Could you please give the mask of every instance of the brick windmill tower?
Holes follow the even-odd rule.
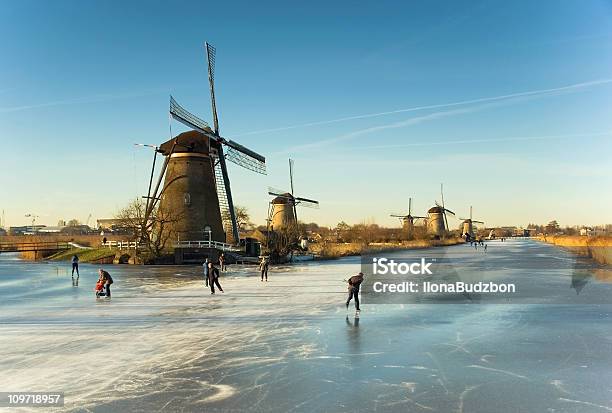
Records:
[[[296,206],[298,205],[313,208],[318,208],[319,202],[311,199],[294,196],[293,169],[293,160],[289,158],[290,192],[286,191],[269,188],[269,195],[275,196],[269,203],[268,220],[268,230],[277,231],[297,224],[297,213]]]
[[[474,220],[472,217],[472,206],[470,206],[470,213],[469,218],[461,218],[459,219],[463,220],[461,231],[461,235],[465,237],[466,237],[467,240],[475,238],[474,237],[474,232],[473,228],[474,228],[473,224],[475,223],[484,224],[484,222],[482,221]]]
[[[415,220],[422,219],[426,219],[426,217],[418,216],[413,216],[411,213],[412,198],[409,198],[409,206],[407,215],[403,214],[392,214],[389,216],[399,218],[402,225],[409,235],[412,235],[414,228],[414,224]]]
[[[208,64],[208,75],[214,128],[210,127],[207,122],[190,113],[178,104],[174,98],[170,98],[170,117],[193,129],[173,137],[156,148],[156,153],[162,154],[165,159],[155,188],[151,191],[155,166],[154,158],[146,204],[144,221],[146,229],[151,230],[154,222],[150,217],[157,211],[172,211],[179,219],[169,224],[173,239],[182,241],[201,240],[224,242],[235,244],[239,242],[239,236],[226,161],[230,161],[249,170],[265,175],[265,161],[264,157],[230,139],[220,136],[214,89],[215,48],[206,42],[205,46]]]
[[[447,214],[455,215],[455,213],[445,207],[444,200],[443,191],[443,187],[441,183],[441,205],[435,202],[435,206],[428,210],[427,227],[429,233],[437,237],[441,237],[445,235],[449,228]]]

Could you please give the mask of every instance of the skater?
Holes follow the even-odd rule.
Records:
[[[215,267],[212,262],[209,262],[208,267],[209,265],[209,283],[211,290],[211,294],[214,295],[215,291],[214,287],[216,283],[218,289],[222,292],[224,292],[219,282],[219,272],[218,268]]]
[[[80,277],[79,272],[78,263],[79,265],[79,259],[77,255],[75,254],[72,258],[72,278],[74,275],[75,269],[77,273],[77,277]]]
[[[209,262],[208,258],[206,258],[204,263],[203,264],[203,270],[204,274],[205,286],[208,287],[209,285]]]
[[[260,263],[259,267],[261,272],[261,279],[262,283],[264,280],[264,276],[265,276],[265,280],[267,283],[269,263],[267,257],[263,256]]]
[[[224,253],[221,253],[220,257],[219,255],[219,259],[220,271],[226,271],[226,269],[225,258]]]
[[[358,274],[351,277],[347,280],[348,286],[348,290],[349,294],[346,303],[346,307],[348,311],[349,304],[352,298],[356,299],[355,300],[355,305],[356,313],[360,313],[359,299],[358,297],[361,283],[363,282],[364,276],[362,272],[359,272]]]
[[[106,271],[101,268],[99,270],[99,274],[102,279],[105,291],[104,290],[106,298],[110,298],[111,296],[110,286],[113,282],[113,280],[110,274]]]
[[[487,248],[488,244],[485,244],[484,247],[484,252],[486,253],[487,252]]]

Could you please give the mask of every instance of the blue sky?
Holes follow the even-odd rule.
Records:
[[[520,225],[557,219],[562,225],[611,223],[612,219],[612,101],[612,3],[608,1],[348,2],[256,3],[248,2],[4,1],[0,5],[0,140],[1,144],[0,209],[5,209],[7,225],[27,224],[26,212],[41,215],[40,222],[53,225],[60,219],[105,218],[146,190],[151,152],[133,146],[134,142],[161,143],[169,138],[168,101],[171,93],[181,104],[204,119],[211,120],[203,42],[208,41],[217,47],[216,83],[221,133],[268,157],[267,177],[229,166],[235,202],[248,208],[255,223],[265,222],[268,186],[288,188],[287,157],[295,158],[295,194],[320,200],[321,209],[298,211],[302,220],[334,225],[340,220],[395,225],[390,213],[403,212],[411,195],[416,213],[423,214],[439,196],[439,183],[444,182],[447,205],[462,217],[473,204],[475,216],[491,225]],[[185,129],[172,123],[174,133]]]

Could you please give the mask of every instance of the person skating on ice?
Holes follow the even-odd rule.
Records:
[[[363,282],[364,276],[362,272],[359,272],[358,274],[351,277],[347,280],[348,286],[348,298],[346,302],[346,307],[348,311],[350,301],[354,298],[356,312],[360,312],[359,293],[361,283]]]

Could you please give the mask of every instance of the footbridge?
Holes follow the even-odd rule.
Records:
[[[66,250],[71,249],[72,247],[71,243],[67,242],[43,241],[38,242],[0,242],[0,253],[9,252],[48,252]]]

